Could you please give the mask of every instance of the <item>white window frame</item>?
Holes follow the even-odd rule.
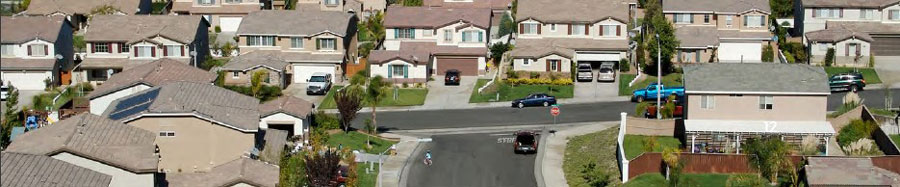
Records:
[[[0,56],[9,57],[15,56],[15,49],[16,45],[14,44],[2,44],[0,51]]]
[[[391,73],[392,77],[403,77],[404,75],[404,71],[405,65],[393,64],[391,68],[392,68],[392,72],[388,72]]]
[[[49,50],[49,49],[45,51],[44,48],[49,46],[46,44],[32,44],[28,45],[31,46],[31,55],[28,55],[34,57],[39,57],[48,56]]]
[[[466,37],[462,37],[462,42],[471,43],[478,43],[481,38],[479,37],[479,33],[483,33],[481,31],[473,30],[469,30],[467,31],[463,31],[462,34],[464,36],[468,36]]]
[[[164,50],[166,50],[165,56],[168,57],[177,57],[184,56],[184,54],[182,54],[181,47],[180,45],[164,45],[163,51]],[[176,52],[179,55],[175,55]]]
[[[327,6],[335,6],[339,5],[339,1],[337,0],[322,0],[324,1],[323,3]]]
[[[710,24],[711,20],[711,18],[710,14],[703,14],[704,24]]]
[[[532,64],[530,63],[534,61],[534,59],[522,59],[523,61],[522,65],[523,64],[525,66],[529,66]]]
[[[453,31],[449,29],[442,30],[444,31],[444,41],[447,42],[452,42],[453,40]]]
[[[572,28],[571,35],[585,35],[585,24],[572,24]]]
[[[560,67],[558,66],[562,64],[561,63],[557,63],[561,61],[562,60],[556,59],[549,59],[545,61],[548,63],[550,63],[550,70],[553,71],[558,71]]]
[[[860,15],[860,19],[870,20],[874,18],[874,9],[860,9],[859,13]]]
[[[242,0],[223,0],[224,3],[233,4],[237,4],[242,3]]]
[[[550,24],[550,31],[557,31],[556,24],[554,23],[555,24]]]
[[[119,52],[122,53],[128,53],[132,50],[130,50],[130,45],[128,45],[124,43],[118,43],[119,47]]]
[[[396,35],[398,39],[415,39],[415,29],[411,28],[397,28],[396,30],[395,28]]]
[[[240,72],[238,71],[233,71],[232,74],[232,79],[239,79],[240,75]]]
[[[176,136],[175,131],[159,131],[158,136],[161,137],[174,137]]]
[[[725,18],[725,23],[726,27],[732,27],[733,25],[733,15],[727,15],[725,16],[726,20]]]
[[[607,37],[615,37],[616,35],[617,29],[616,31],[617,27],[616,25],[601,25],[602,28],[603,26],[603,33],[601,33],[602,36]]]
[[[702,95],[701,98],[701,108],[704,109],[714,109],[715,107],[715,97],[712,95]]]
[[[101,43],[97,42],[99,43],[92,43],[93,51],[93,53],[111,53],[111,49],[109,49],[109,47],[108,43]],[[100,49],[105,49],[105,51],[104,51]]]
[[[674,23],[679,24],[691,24],[692,22],[692,14],[690,13],[676,13],[673,19]]]
[[[248,36],[247,39],[246,45],[249,46],[275,46],[275,36]]]
[[[888,17],[888,20],[900,20],[900,10],[888,10],[889,14],[888,14],[889,16],[893,15],[893,17]]]
[[[765,16],[753,15],[745,15],[747,23],[743,23],[749,28],[756,28],[763,27],[760,25],[763,25],[765,20],[765,19],[762,18]]]
[[[137,54],[136,58],[151,58],[155,55],[151,54],[155,51],[152,48],[155,46],[144,45],[140,45],[138,46],[134,46],[138,48],[138,50],[134,52],[138,53]],[[148,50],[144,52],[140,52],[144,49]]]
[[[760,94],[758,104],[759,102],[758,108],[761,110],[773,110],[774,108],[774,97],[770,95],[761,95]]]
[[[318,48],[320,51],[332,51],[336,50],[336,39],[334,38],[320,38],[316,39],[319,40],[318,45],[319,45]],[[330,41],[331,42],[326,42],[326,41]]]
[[[523,29],[523,34],[538,34],[537,32],[539,25],[538,23],[522,23],[524,24]]]
[[[213,5],[215,4],[215,0],[197,0],[197,4],[202,5]]]
[[[425,29],[423,30],[422,30],[424,38],[425,37],[430,37],[434,36],[434,33],[435,31],[431,29]]]
[[[301,37],[292,37],[290,38],[291,42],[291,49],[300,49],[304,48],[303,39],[305,38]]]

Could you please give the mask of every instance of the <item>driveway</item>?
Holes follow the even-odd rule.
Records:
[[[591,82],[574,82],[574,98],[566,100],[569,102],[590,102],[609,101],[620,100],[618,94],[618,79],[614,82],[597,82],[595,77]],[[596,78],[597,72],[595,71],[594,75]]]
[[[459,86],[444,86],[444,76],[434,76],[434,81],[427,82],[429,90],[422,108],[427,109],[460,109],[469,107],[468,101],[473,91],[475,84],[477,81],[478,77],[474,76],[463,76]]]
[[[286,95],[291,95],[308,101],[314,104],[318,107],[322,100],[324,99],[325,95],[307,95],[306,92],[307,84],[305,83],[293,83],[283,90],[283,94]],[[333,91],[333,88],[332,90],[329,91]]]
[[[25,106],[31,106],[32,102],[33,96],[40,94],[44,92],[43,90],[19,90],[18,105],[17,103],[18,109],[22,109]],[[1,102],[0,103],[0,108],[3,108],[5,111],[6,101],[3,101]]]
[[[891,87],[896,88],[900,88],[900,56],[875,56],[875,68],[879,76],[884,84],[892,84]]]
[[[410,156],[412,160],[407,181],[407,186],[455,187],[459,186],[474,187],[525,187],[536,186],[534,174],[535,154],[522,155],[513,153],[513,132],[504,132],[493,134],[468,134],[433,136],[433,141],[422,145]],[[432,166],[426,166],[423,162],[425,150],[431,150],[433,161]]]

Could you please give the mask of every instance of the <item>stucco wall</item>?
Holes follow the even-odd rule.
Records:
[[[225,72],[224,84],[229,85],[251,86],[252,75],[258,71],[264,71],[268,72],[269,79],[269,83],[261,82],[266,85],[284,87],[285,85],[281,83],[285,82],[282,77],[281,73],[267,68],[262,67],[258,67],[248,71],[229,71]],[[237,72],[238,76],[234,78],[234,72]]]
[[[790,121],[824,121],[826,116],[826,106],[827,96],[805,96],[783,95],[774,95],[773,110],[765,110],[759,109],[759,95],[744,95],[739,97],[735,97],[727,95],[713,95],[715,104],[713,109],[705,109],[701,108],[701,94],[689,94],[687,104],[688,119],[732,120],[749,120]]]
[[[102,115],[103,113],[109,106],[114,100],[131,95],[144,90],[151,88],[152,87],[142,84],[137,85],[117,91],[111,93],[106,95],[95,98],[90,100],[90,113],[97,115]]]
[[[518,58],[513,60],[514,62],[514,71],[530,71],[547,72],[547,61],[552,59],[561,60],[562,69],[558,72],[571,72],[572,61],[569,59],[562,56],[556,55],[550,55],[545,57],[533,60],[529,65],[525,65],[524,62],[525,59]],[[557,72],[556,70],[552,72]]]
[[[389,73],[388,67],[392,65],[403,65],[408,66],[408,78],[414,79],[416,78],[420,78],[422,79],[427,78],[427,65],[417,65],[411,64],[401,60],[395,60],[382,64],[370,64],[370,72],[371,76],[379,75],[387,79]],[[395,78],[405,78],[402,76],[396,76]]]
[[[291,122],[293,123],[293,133],[296,137],[298,135],[303,136],[303,126],[304,120],[282,113],[278,113],[276,114],[270,115],[260,119],[259,128],[264,129],[268,129],[270,123],[280,125],[286,125],[286,123]]]
[[[155,133],[162,131],[175,131],[175,137],[157,137],[155,141],[160,150],[160,157],[159,168],[167,172],[180,172],[208,171],[213,167],[239,158],[250,150],[254,145],[254,134],[241,132],[230,128],[194,117],[144,117],[127,123]]]
[[[65,152],[64,152],[51,156],[51,157],[62,161],[98,172],[112,176],[112,179],[109,186],[112,187],[153,187],[155,184],[153,173],[138,174],[99,162]]]
[[[303,48],[292,48],[291,43],[291,37],[283,36],[276,37],[275,40],[274,46],[248,46],[247,43],[249,36],[241,36],[238,42],[240,50],[240,54],[245,54],[255,50],[266,49],[287,51],[308,52],[343,52],[347,47],[343,45],[344,43],[344,38],[329,33],[322,34],[310,37],[303,37]],[[325,50],[318,50],[316,44],[317,44],[316,40],[322,38],[331,38],[335,39],[335,51]]]
[[[517,24],[517,27],[522,27],[518,25],[525,23],[538,23],[540,28],[541,34],[520,34],[519,38],[581,38],[604,39],[619,39],[623,40],[627,39],[627,26],[625,23],[612,19],[608,19],[595,23],[588,24],[589,27],[588,32],[584,35],[569,35],[569,23],[542,23],[535,20],[528,20],[522,21]],[[620,36],[603,36],[600,32],[600,27],[603,25],[618,25],[620,30]],[[555,31],[553,28],[555,24]]]

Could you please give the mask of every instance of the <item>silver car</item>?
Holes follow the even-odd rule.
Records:
[[[616,77],[616,73],[613,67],[613,64],[609,63],[604,63],[600,66],[597,78],[598,83],[599,82],[614,82]]]

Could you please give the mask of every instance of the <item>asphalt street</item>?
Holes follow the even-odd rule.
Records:
[[[863,99],[863,103],[870,108],[885,108],[885,96],[887,91],[884,89],[873,89],[871,90],[866,90],[858,92],[859,96]],[[829,111],[836,110],[842,104],[843,98],[848,92],[833,92],[828,98],[828,104],[827,104]],[[900,88],[890,89],[893,99],[893,107],[897,107],[900,106]]]
[[[415,156],[410,158],[415,161],[410,168],[407,182],[407,186],[448,187],[456,187],[460,186],[471,187],[527,187],[536,186],[534,172],[535,154],[514,154],[512,144],[514,137],[510,131],[508,136],[504,133],[488,134],[468,134],[433,136],[433,142],[424,143]],[[428,166],[423,163],[424,155],[424,150],[432,150],[433,165]]]

